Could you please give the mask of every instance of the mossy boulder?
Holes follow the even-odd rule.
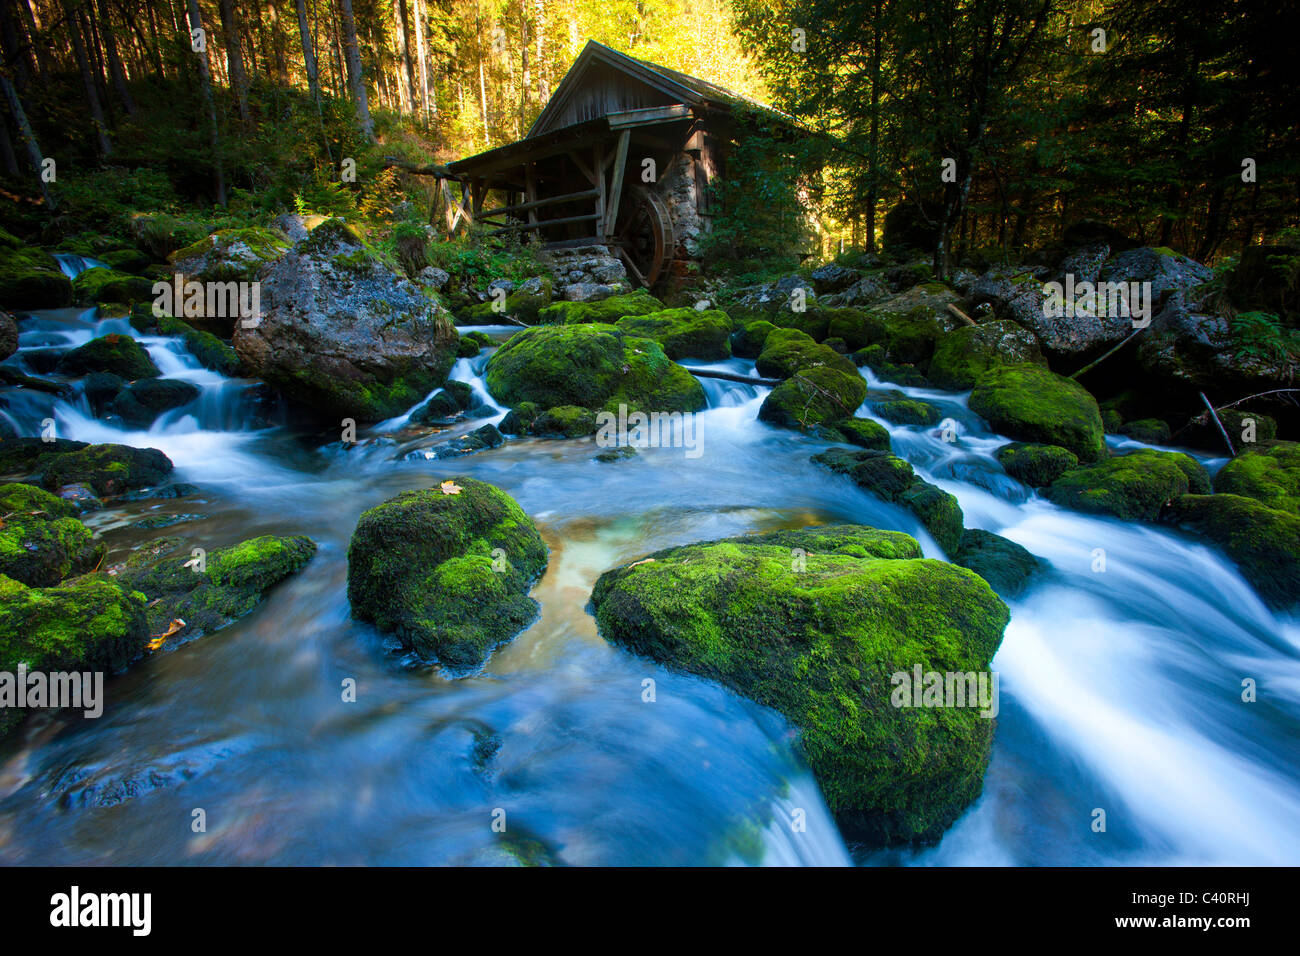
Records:
[[[116,495],[132,490],[159,484],[173,469],[173,464],[161,450],[149,448],[143,449],[117,444],[97,444],[60,454],[52,455],[39,463],[43,485],[49,489],[57,489],[69,484],[82,484],[88,486],[99,496]]]
[[[1184,495],[1173,500],[1164,515],[1165,520],[1208,538],[1236,563],[1243,576],[1268,604],[1284,610],[1292,610],[1300,599],[1300,517],[1265,505],[1255,499],[1233,494],[1220,493],[1211,495]]]
[[[873,412],[893,424],[924,426],[936,425],[942,420],[943,416],[939,409],[925,401],[908,398],[905,393],[897,391],[885,391],[883,392],[869,392],[867,396],[868,403]]]
[[[980,529],[966,529],[953,556],[954,562],[976,573],[986,581],[1003,597],[1014,597],[1022,593],[1034,575],[1044,568],[1044,563],[1022,546],[999,535]]]
[[[1067,449],[1057,446],[1031,443],[1013,442],[998,449],[995,455],[1008,475],[1033,488],[1045,487],[1051,484],[1067,471],[1079,464],[1079,457]]]
[[[860,378],[856,367],[850,359],[815,341],[805,333],[795,329],[778,328],[767,335],[763,349],[756,362],[756,370],[759,375],[770,378],[785,379],[802,370],[822,366],[835,370],[854,378]]]
[[[980,377],[970,397],[969,409],[984,418],[994,430],[1021,441],[1057,445],[1068,449],[1086,463],[1104,458],[1105,448],[1100,411],[1094,397],[1079,384],[1032,363],[991,369]]]
[[[147,619],[150,635],[164,635],[177,619],[186,623],[174,638],[179,643],[214,632],[252,611],[275,584],[303,569],[317,550],[315,542],[304,536],[288,537],[265,535],[207,553],[201,565],[193,561],[191,551],[177,539],[168,539],[133,554],[116,575],[123,585],[148,597]]]
[[[144,595],[128,590],[103,575],[84,575],[50,588],[33,588],[0,573],[0,671],[13,673],[21,662],[31,671],[90,671],[119,672],[144,652],[148,638]],[[0,708],[0,737],[18,723],[22,713]]]
[[[542,311],[552,304],[553,292],[552,279],[535,277],[521,283],[509,293],[499,305],[494,300],[476,304],[469,308],[466,314],[466,324],[501,324],[511,318],[529,325],[545,320],[540,318]]]
[[[628,334],[652,339],[661,343],[668,358],[725,359],[731,356],[729,340],[733,325],[727,314],[717,309],[699,310],[692,308],[676,308],[643,315],[624,316],[616,321],[616,327]]]
[[[186,279],[204,282],[255,281],[267,265],[281,259],[292,245],[287,236],[277,230],[259,227],[248,227],[220,230],[170,254],[168,260]]]
[[[641,411],[697,411],[707,404],[702,386],[690,373],[667,357],[657,341],[629,335],[608,323],[534,327],[517,333],[494,353],[486,367],[486,383],[495,399],[511,406],[530,401],[545,409],[565,405],[616,412],[619,404]]]
[[[461,335],[457,342],[457,351],[456,353],[458,358],[476,358],[481,350],[480,344],[473,340]]]
[[[747,323],[731,335],[729,342],[732,354],[738,357],[755,359],[761,354],[768,336],[777,326],[765,320],[756,320]]]
[[[7,313],[0,311],[0,361],[7,359],[18,350],[19,342],[19,333],[15,320]]]
[[[1210,477],[1198,462],[1184,454],[1142,449],[1137,451],[1067,471],[1051,485],[1047,496],[1056,504],[1075,510],[1112,516],[1127,520],[1157,521],[1164,507],[1174,498],[1187,494],[1209,494]]]
[[[561,325],[590,324],[613,324],[623,317],[645,315],[665,311],[665,304],[642,289],[633,292],[585,302],[555,302],[539,311],[537,317],[538,323]]]
[[[983,374],[990,369],[1006,365],[1029,364],[1047,366],[1033,333],[1009,320],[998,320],[974,326],[962,326],[938,338],[927,372],[930,381],[939,388],[960,390],[971,389]]]
[[[849,308],[823,310],[828,317],[827,337],[842,339],[848,351],[855,351],[871,345],[885,342],[888,335],[888,325],[883,317],[863,309]]]
[[[536,417],[529,430],[530,434],[540,436],[576,438],[597,432],[596,416],[592,410],[578,406],[567,405],[550,408]]]
[[[57,456],[89,447],[89,443],[67,439],[56,439],[49,441],[35,437],[17,437],[0,440],[0,476],[29,476],[38,472],[40,467]]]
[[[866,384],[856,373],[848,374],[837,368],[821,364],[798,370],[771,391],[760,406],[758,417],[761,421],[780,427],[809,431],[821,426],[837,424],[853,417],[867,394]]]
[[[1118,433],[1143,443],[1157,445],[1167,444],[1171,438],[1171,430],[1167,423],[1159,419],[1143,419],[1123,424],[1117,429]]]
[[[143,275],[152,263],[151,257],[137,249],[128,247],[104,251],[97,257],[115,271],[138,275]]]
[[[1300,444],[1289,442],[1277,442],[1266,448],[1247,451],[1225,464],[1214,477],[1214,491],[1252,498],[1270,507],[1300,516]]]
[[[534,423],[543,411],[534,402],[521,402],[513,408],[503,417],[499,427],[504,434],[523,435],[529,434]]]
[[[887,452],[891,450],[891,441],[889,431],[878,423],[870,419],[855,417],[838,423],[834,427],[845,442],[863,448],[880,450]]]
[[[127,427],[134,429],[146,429],[165,412],[180,408],[195,400],[200,394],[200,389],[192,383],[176,379],[151,378],[143,379],[129,385],[117,393],[111,406],[112,413],[118,416]]]
[[[846,836],[878,846],[934,842],[980,793],[994,727],[975,707],[895,707],[898,674],[985,672],[1001,640],[1008,610],[983,580],[961,567],[923,558],[915,541],[905,535],[857,526],[831,526],[720,540],[666,550],[601,576],[591,596],[599,629],[605,639],[670,667],[714,681],[781,713],[798,729],[798,744]]]
[[[209,332],[191,329],[183,333],[182,340],[186,348],[201,366],[226,377],[240,377],[244,372],[243,363],[233,348]]]
[[[114,333],[96,338],[70,351],[59,360],[57,368],[60,373],[71,375],[79,375],[95,372],[107,372],[128,380],[156,377],[160,372],[145,348],[130,336]]]
[[[151,299],[153,282],[146,278],[102,267],[94,267],[81,272],[73,281],[73,299],[81,304],[123,303],[128,304]]]
[[[75,517],[76,509],[72,504],[31,485],[13,483],[0,486],[0,573],[30,587],[52,587],[68,576],[88,572],[97,567],[105,552],[104,545],[96,540],[92,532]]]
[[[16,311],[20,310],[58,308],[72,303],[72,282],[51,255],[35,248],[25,247],[9,236],[10,242],[0,242],[0,308]]]
[[[846,475],[860,487],[884,500],[901,506],[912,512],[944,551],[951,554],[959,547],[963,531],[964,515],[955,497],[917,476],[908,462],[885,451],[872,449],[856,450],[835,448],[813,456],[811,460],[837,474]]]
[[[451,668],[481,666],[493,648],[511,639],[536,617],[537,605],[527,592],[547,566],[547,549],[531,520],[508,494],[493,486],[471,478],[457,477],[428,490],[409,491],[362,513],[348,549],[348,594],[354,616],[396,636],[406,646]]]

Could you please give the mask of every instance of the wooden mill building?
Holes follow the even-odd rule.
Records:
[[[516,230],[535,235],[549,248],[602,244],[621,257],[634,280],[647,288],[688,269],[717,202],[711,185],[724,173],[727,149],[742,122],[741,112],[756,108],[786,123],[787,117],[706,81],[629,56],[589,40],[524,139],[448,164],[446,178],[461,182],[461,198],[449,214],[448,225],[454,229],[464,220],[484,223],[500,232]]]

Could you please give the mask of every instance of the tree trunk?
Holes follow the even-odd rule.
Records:
[[[41,174],[43,156],[29,122],[19,95],[7,76],[0,74],[0,86],[17,125],[27,151],[29,159],[35,171],[46,206],[51,211],[57,210],[57,204],[47,184]]]
[[[353,95],[362,132],[367,140],[374,141],[373,122],[370,115],[367,97],[365,80],[362,70],[358,44],[355,20],[351,0],[340,0],[345,38],[345,47],[349,73],[353,83]]]
[[[110,20],[107,0],[98,0],[101,25],[101,35],[105,46],[106,56],[115,90],[129,117],[136,115],[137,110],[129,91],[125,73],[119,54],[116,40]]]
[[[215,102],[212,91],[211,76],[205,45],[204,51],[196,53],[201,86],[204,102],[208,113],[210,142],[214,164],[214,180],[217,202],[224,207],[227,203],[225,180]],[[202,28],[202,22],[197,0],[187,0],[188,16],[191,34],[193,30]]]
[[[296,0],[296,8],[304,59],[304,64],[310,93],[319,110],[321,100],[318,76],[318,72],[313,40],[307,17],[306,0]]]
[[[100,99],[91,70],[84,39],[78,18],[70,0],[63,0],[62,8],[65,14],[66,23],[76,62],[81,76],[98,142],[99,152],[105,157],[111,154],[111,146]]]
[[[413,73],[408,41],[408,21],[406,0],[394,0],[395,25],[399,80],[398,87],[401,111],[405,113],[415,112],[415,105],[413,95]]]
[[[415,0],[415,24],[420,83],[419,87],[421,105],[425,123],[430,123],[430,104],[425,37],[425,21],[423,0]]]
[[[227,57],[227,72],[230,85],[236,96],[241,121],[246,125],[250,122],[248,103],[248,84],[243,64],[242,49],[237,19],[232,0],[219,0],[219,8]]]

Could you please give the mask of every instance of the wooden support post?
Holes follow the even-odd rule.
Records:
[[[625,167],[630,143],[630,129],[621,131],[615,155],[610,188],[607,197],[605,218],[601,232],[607,237],[613,234],[616,224],[623,185]]]
[[[525,199],[527,204],[534,204],[537,200],[535,168],[534,163],[528,163],[525,167]],[[528,222],[534,226],[537,222],[536,207],[530,205],[528,211]]]
[[[599,143],[594,148],[594,169],[596,176],[595,214],[598,232],[605,218],[606,208],[606,196],[604,170],[604,162],[603,149]]]

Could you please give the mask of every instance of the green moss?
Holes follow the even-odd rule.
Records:
[[[131,303],[151,299],[153,282],[149,279],[103,267],[93,267],[80,273],[73,282],[73,293],[75,301],[82,304],[117,303]]]
[[[75,511],[72,505],[53,495],[27,484],[0,485],[0,573],[31,587],[52,587],[71,574],[80,574],[94,569],[104,557],[105,548],[83,524],[73,516]]]
[[[1055,503],[1076,510],[1108,515],[1128,520],[1156,521],[1164,506],[1173,499],[1188,493],[1204,494],[1210,491],[1209,477],[1202,466],[1189,456],[1177,453],[1143,449],[1097,463],[1067,471],[1052,484],[1047,496]]]
[[[460,492],[446,495],[440,488],[406,492],[362,514],[349,546],[348,594],[354,616],[396,636],[416,652],[456,668],[480,666],[494,647],[512,638],[536,616],[536,604],[526,592],[548,564],[546,548],[530,519],[510,496],[495,487],[468,477],[450,478]]]
[[[1230,461],[1214,476],[1214,491],[1252,498],[1272,508],[1300,516],[1300,444],[1289,442],[1278,442],[1265,449],[1247,451]]]
[[[538,321],[542,324],[567,325],[596,323],[613,324],[623,317],[645,315],[665,310],[665,305],[641,288],[630,293],[608,297],[602,300],[583,302],[556,302],[538,311]]]
[[[849,350],[857,350],[876,344],[885,342],[888,336],[888,327],[886,321],[880,316],[862,309],[844,308],[823,310],[829,317],[827,337],[842,339]]]
[[[56,308],[66,306],[72,303],[72,284],[53,257],[39,249],[22,247],[15,238],[13,244],[0,246],[0,309],[17,310]]]
[[[540,414],[530,428],[530,434],[542,436],[557,436],[573,438],[594,434],[597,430],[595,413],[590,409],[570,405],[553,407]]]
[[[163,452],[156,449],[143,449],[117,444],[99,444],[52,456],[41,461],[42,482],[46,488],[57,489],[68,484],[85,484],[98,495],[116,495],[134,489],[158,484],[173,468],[172,463]]]
[[[882,426],[873,420],[856,417],[836,424],[835,428],[842,436],[845,442],[863,448],[880,450],[887,452],[891,450],[891,442],[889,432]]]
[[[636,316],[626,316],[617,320],[616,327],[629,334],[652,339],[660,343],[669,358],[725,359],[731,356],[729,341],[733,323],[724,312],[717,310],[697,310],[693,308],[677,308]]]
[[[168,258],[187,278],[202,281],[255,281],[265,265],[282,257],[291,246],[289,239],[277,230],[257,227],[220,230],[170,254]],[[314,230],[305,242],[321,242],[323,225]]]
[[[824,367],[835,370],[849,377],[860,378],[855,365],[849,359],[826,346],[818,343],[805,333],[798,330],[778,328],[767,335],[762,352],[756,362],[756,369],[759,375],[770,378],[786,379],[800,371],[818,367]]]
[[[916,475],[908,462],[884,451],[874,450],[852,450],[836,448],[813,456],[811,460],[837,474],[846,475],[860,487],[884,500],[911,510],[945,551],[952,554],[959,546],[963,529],[963,514],[955,497],[925,481]]]
[[[59,361],[58,369],[65,374],[75,375],[93,372],[105,372],[115,374],[127,380],[155,377],[161,374],[145,348],[128,335],[109,334],[92,340],[65,354]]]
[[[204,569],[192,564],[189,550],[155,560],[156,553],[145,552],[140,559],[130,561],[117,575],[123,584],[148,596],[148,629],[152,635],[165,634],[174,620],[182,620],[186,623],[177,640],[188,640],[214,632],[252,611],[275,584],[302,569],[315,553],[316,544],[307,537],[260,536],[207,554]]]
[[[1142,443],[1155,445],[1166,444],[1170,441],[1171,432],[1167,423],[1158,419],[1142,419],[1122,425],[1117,431],[1122,434]]]
[[[1000,320],[973,326],[963,326],[938,337],[927,374],[933,384],[941,388],[959,390],[971,389],[983,374],[990,369],[1007,365],[1029,363],[1047,366],[1033,334],[1010,320]]]
[[[1078,456],[1067,449],[1052,445],[1014,442],[998,449],[996,456],[1006,472],[1014,478],[1033,488],[1045,487],[1051,484],[1067,471],[1079,464]]]
[[[979,794],[992,736],[992,723],[972,708],[901,708],[891,705],[894,672],[977,672],[986,670],[1007,623],[1007,609],[983,580],[965,569],[920,557],[916,543],[905,536],[847,525],[687,545],[603,574],[591,595],[600,631],[606,639],[675,668],[716,681],[782,713],[799,731],[799,744],[842,828],[852,837],[877,845],[933,842]]]
[[[755,320],[747,323],[731,335],[729,342],[732,353],[736,356],[746,358],[757,358],[761,353],[768,335],[777,327],[767,320]]]
[[[697,411],[706,405],[703,388],[691,374],[668,358],[658,342],[628,335],[611,325],[541,326],[523,330],[500,347],[488,362],[485,379],[494,398],[511,406],[530,401],[545,409],[568,405],[615,412],[620,403],[641,411]]]
[[[936,407],[926,402],[908,398],[903,392],[893,391],[884,393],[874,392],[868,395],[870,407],[877,415],[894,424],[928,426],[937,424],[944,418]]]
[[[1032,363],[992,369],[981,376],[970,398],[969,408],[988,422],[993,429],[1012,438],[1028,442],[1058,445],[1068,449],[1086,463],[1104,458],[1105,448],[1100,413],[1095,399],[1079,384]]]
[[[203,367],[216,372],[226,377],[238,377],[244,373],[244,366],[234,349],[210,333],[192,329],[183,333],[182,339],[186,348]]]
[[[500,324],[508,318],[513,318],[528,325],[537,324],[552,324],[554,313],[543,319],[542,312],[552,304],[553,282],[548,277],[523,283],[506,297],[502,306],[498,308],[493,300],[472,305],[466,312],[469,324]],[[596,319],[578,319],[574,321],[592,321],[613,322],[612,318]],[[562,303],[566,305],[576,305],[579,303]]]
[[[774,388],[764,400],[757,414],[760,420],[777,426],[808,431],[823,425],[835,425],[853,417],[866,395],[866,384],[857,373],[847,374],[840,369],[822,365],[801,369]]]
[[[1212,495],[1185,495],[1175,499],[1166,512],[1166,520],[1209,538],[1236,563],[1243,576],[1269,605],[1285,610],[1293,610],[1300,599],[1300,516],[1269,507],[1252,498],[1220,493]]]

